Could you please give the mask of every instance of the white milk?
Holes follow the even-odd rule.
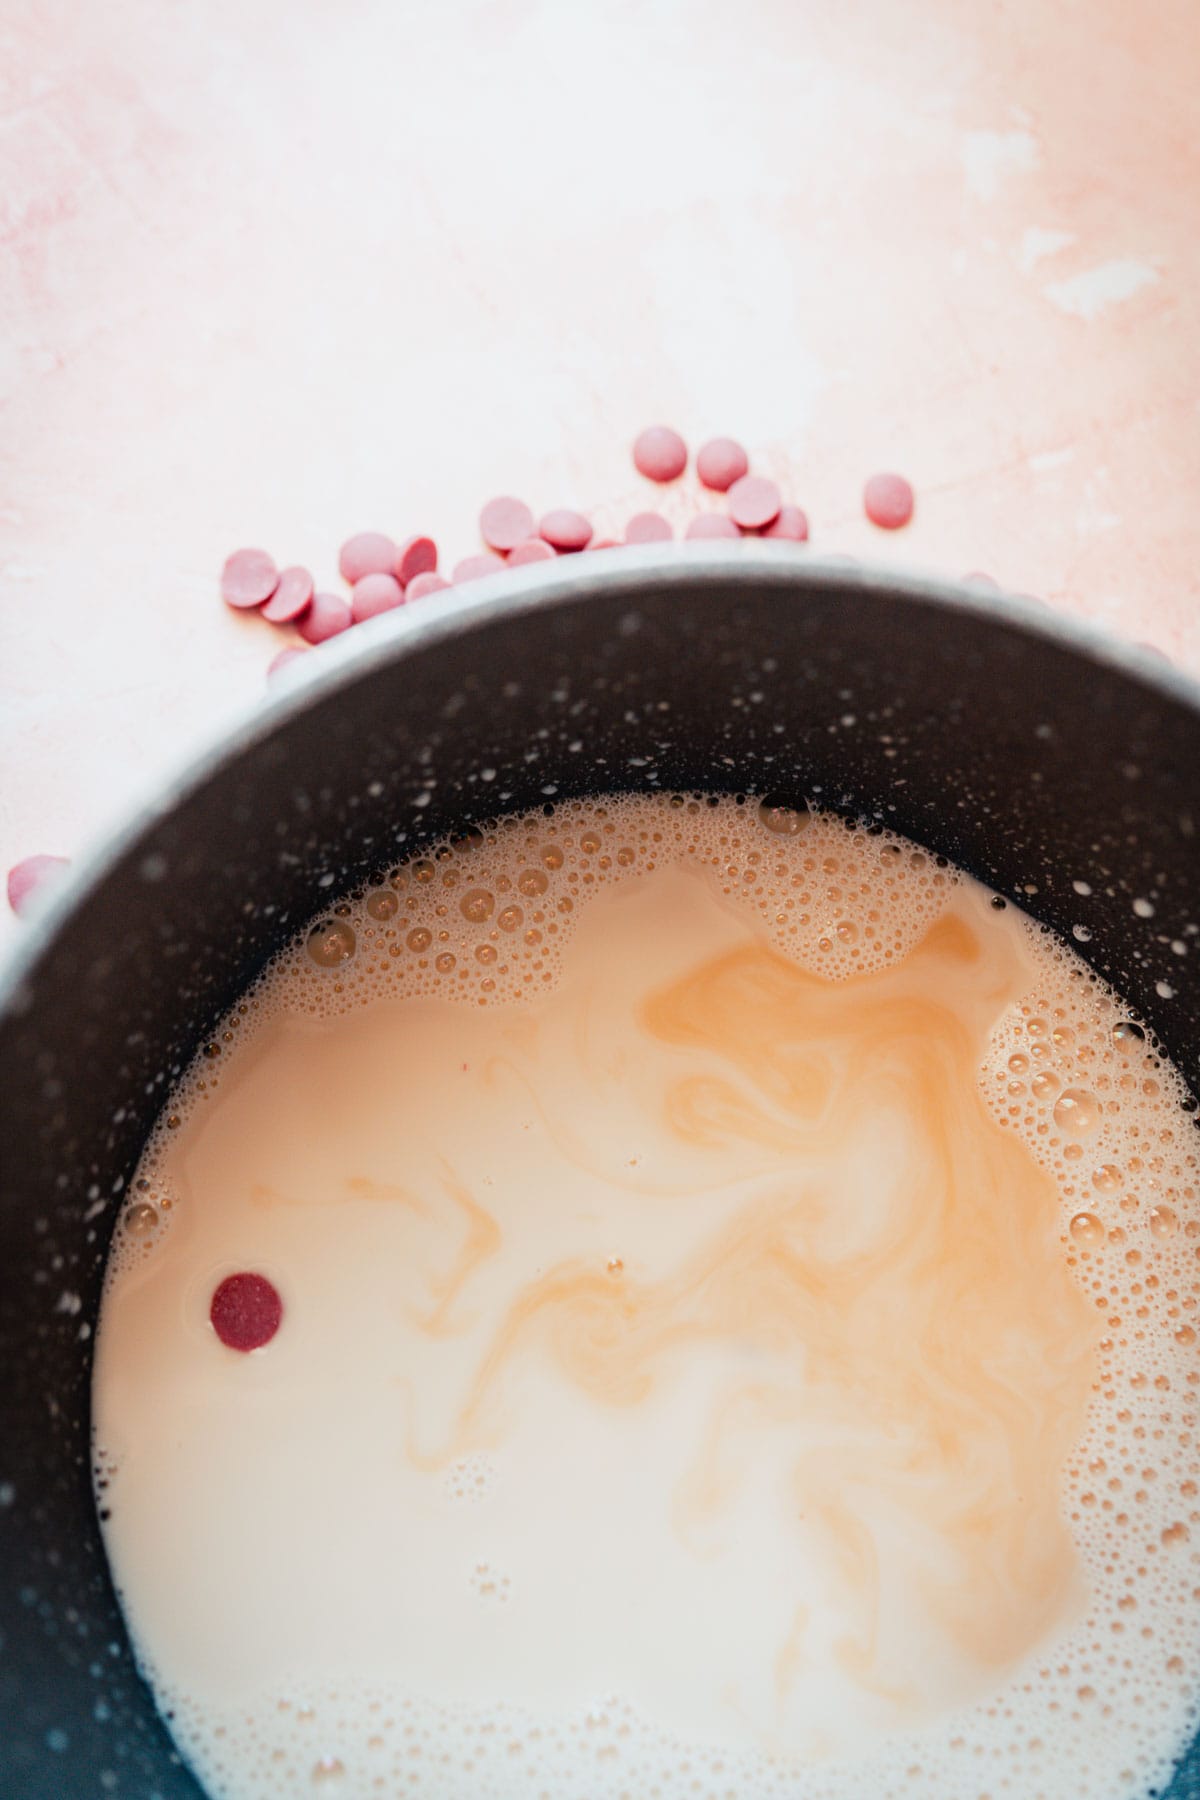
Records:
[[[1084,964],[970,880],[904,842],[770,806],[656,797],[565,805],[436,851],[328,916],[282,955],[197,1061],[147,1150],[115,1241],[98,1336],[94,1390],[97,1478],[109,1557],[144,1667],[184,1754],[220,1800],[304,1794],[476,1797],[988,1800],[1145,1795],[1192,1730],[1200,1629],[1196,1310],[1200,1281],[1200,1139],[1177,1077]],[[239,1269],[268,1276],[285,1305],[276,1338],[248,1355],[223,1346],[208,1320],[213,1289]]]

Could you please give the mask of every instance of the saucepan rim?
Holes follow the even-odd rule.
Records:
[[[311,705],[384,665],[399,662],[428,646],[468,636],[480,622],[531,617],[557,607],[628,596],[632,611],[647,591],[683,586],[778,588],[796,595],[841,593],[850,605],[857,596],[919,602],[998,624],[1135,681],[1162,699],[1185,706],[1200,720],[1200,681],[1143,646],[1123,641],[1095,622],[1050,608],[1029,597],[974,583],[832,555],[823,557],[788,542],[749,540],[736,544],[709,542],[650,545],[568,556],[487,576],[440,594],[428,603],[396,608],[320,646],[320,654],[297,659],[267,694],[227,719],[203,742],[155,773],[140,800],[86,844],[52,894],[0,961],[0,1015],[24,1012],[29,978],[66,921],[154,827],[217,774]]]

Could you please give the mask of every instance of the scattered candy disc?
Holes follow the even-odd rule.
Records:
[[[620,540],[609,537],[593,538],[587,547],[589,551],[607,550],[613,548],[620,547]]]
[[[540,537],[559,551],[574,552],[584,549],[591,540],[594,531],[589,520],[579,512],[569,509],[556,509],[546,514],[539,523],[538,530]]]
[[[300,635],[311,645],[319,644],[349,628],[353,622],[353,616],[349,604],[339,595],[327,593],[316,593],[299,626]]]
[[[655,512],[649,511],[635,515],[628,523],[625,530],[625,544],[640,544],[670,540],[673,536],[673,530],[666,518]]]
[[[705,443],[697,453],[696,472],[703,485],[715,491],[726,492],[738,480],[747,474],[749,466],[748,456],[742,445],[727,437],[718,437]]]
[[[434,571],[424,571],[415,575],[405,589],[405,602],[415,601],[436,592],[448,589],[450,584],[443,576]]]
[[[272,623],[283,624],[298,619],[309,609],[313,596],[313,579],[308,570],[297,564],[285,569],[280,573],[277,587],[260,615]]]
[[[778,516],[762,533],[763,538],[789,540],[799,542],[807,542],[809,534],[809,524],[807,516],[801,508],[791,503],[786,503],[781,506]]]
[[[286,668],[298,658],[308,655],[309,651],[302,647],[290,646],[281,650],[273,658],[266,669],[266,676],[268,680],[272,679]]]
[[[469,556],[459,561],[455,566],[452,573],[452,581],[456,584],[492,574],[506,567],[503,558],[488,551]]]
[[[256,548],[246,548],[235,551],[227,558],[223,567],[220,584],[222,596],[229,606],[239,609],[255,608],[264,604],[274,593],[279,577],[275,562],[267,551]]]
[[[392,574],[384,572],[376,572],[364,576],[354,583],[351,596],[351,611],[356,624],[404,604],[404,589]]]
[[[548,560],[556,560],[557,554],[555,548],[541,536],[524,540],[509,551],[506,560],[509,566],[516,566]]]
[[[686,539],[739,539],[742,535],[734,521],[726,515],[714,513],[702,513],[691,520],[686,529],[685,534]]]
[[[863,502],[866,515],[871,522],[884,529],[894,530],[905,526],[912,517],[915,503],[913,489],[903,476],[888,471],[873,475],[866,483],[863,492]]]
[[[438,556],[436,544],[432,538],[422,535],[415,535],[408,538],[399,548],[393,573],[405,588],[417,576],[436,571]]]
[[[745,475],[733,483],[728,492],[730,516],[743,531],[757,530],[770,524],[780,513],[782,504],[779,489],[773,481],[763,477]]]
[[[234,1350],[248,1352],[264,1347],[277,1333],[283,1317],[283,1305],[277,1290],[265,1276],[251,1272],[239,1272],[223,1279],[214,1292],[210,1307],[210,1321],[222,1343]]]
[[[671,428],[664,426],[653,426],[643,431],[636,439],[633,448],[633,461],[638,471],[649,479],[662,483],[674,480],[683,473],[687,462],[687,447],[681,436]]]
[[[990,590],[998,590],[1000,585],[991,575],[981,571],[970,571],[962,577],[963,583]]]
[[[520,500],[507,495],[491,499],[481,510],[479,522],[481,535],[485,543],[494,551],[507,552],[534,535],[534,519],[530,508]]]
[[[44,897],[46,891],[69,865],[69,859],[53,854],[35,854],[17,863],[7,873],[7,895],[10,907],[17,916],[24,917],[39,897]]]
[[[340,548],[338,561],[339,571],[345,581],[353,585],[368,575],[379,574],[392,575],[399,553],[395,543],[388,535],[373,531],[366,531],[351,537]]]

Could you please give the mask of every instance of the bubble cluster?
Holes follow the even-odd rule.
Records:
[[[455,1460],[446,1471],[444,1489],[451,1500],[478,1503],[484,1500],[493,1492],[496,1481],[495,1465],[486,1457],[476,1454]]]
[[[710,797],[679,794],[567,802],[438,842],[317,920],[300,944],[283,953],[268,976],[273,1003],[323,1016],[393,995],[434,994],[485,1006],[528,998],[553,985],[581,909],[591,895],[667,863],[682,861],[704,866],[725,896],[748,902],[762,915],[777,946],[809,969],[839,981],[901,959],[937,916],[958,877],[945,861],[886,833],[813,812],[799,795],[716,801]]]
[[[1200,1654],[1200,1360],[1200,1137],[1181,1081],[1150,1034],[1069,948],[1001,903],[996,911],[1021,934],[1031,973],[1027,997],[996,1026],[978,1077],[982,1101],[999,1129],[1016,1134],[1055,1183],[1061,1215],[1050,1223],[1079,1288],[1095,1306],[1099,1344],[1090,1422],[1065,1472],[1062,1502],[1088,1587],[1076,1624],[979,1701],[932,1730],[893,1733],[853,1764],[790,1762],[761,1750],[679,1740],[613,1695],[570,1713],[466,1707],[370,1686],[249,1696],[237,1707],[202,1706],[158,1681],[154,1688],[179,1744],[217,1800],[268,1800],[310,1792],[462,1799],[481,1795],[729,1800],[859,1800],[864,1791],[894,1800],[1030,1800],[1037,1794],[1131,1800],[1160,1788],[1196,1719]],[[593,895],[680,861],[701,868],[721,902],[754,910],[778,950],[834,983],[873,973],[901,960],[936,922],[963,876],[939,857],[889,833],[811,810],[799,793],[740,799],[677,794],[567,802],[440,841],[315,915],[201,1052],[144,1157],[114,1236],[113,1269],[141,1264],[179,1211],[158,1170],[165,1134],[219,1091],[228,1050],[279,1013],[327,1019],[386,998],[442,997],[467,1006],[511,1006],[548,992],[559,978],[564,948]],[[463,1571],[487,1622],[514,1614],[521,1595],[484,1557]],[[496,1467],[470,1456],[446,1470],[445,1501],[479,1505],[496,1491]],[[97,1462],[100,1506],[107,1505],[114,1465]],[[611,1255],[605,1273],[619,1284],[624,1265]]]

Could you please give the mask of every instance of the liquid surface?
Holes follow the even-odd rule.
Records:
[[[199,1059],[146,1153],[115,1241],[98,1337],[94,1396],[97,1480],[109,1556],[141,1657],[182,1749],[220,1800],[309,1792],[438,1796],[855,1796],[1144,1795],[1191,1731],[1200,1627],[1196,1429],[1197,1134],[1177,1078],[1108,991],[1063,947],[914,846],[780,807],[659,798],[574,805],[443,847],[322,920],[281,958]],[[266,1275],[284,1302],[277,1335],[249,1355],[222,1345],[208,1318],[214,1290],[239,1270]]]

